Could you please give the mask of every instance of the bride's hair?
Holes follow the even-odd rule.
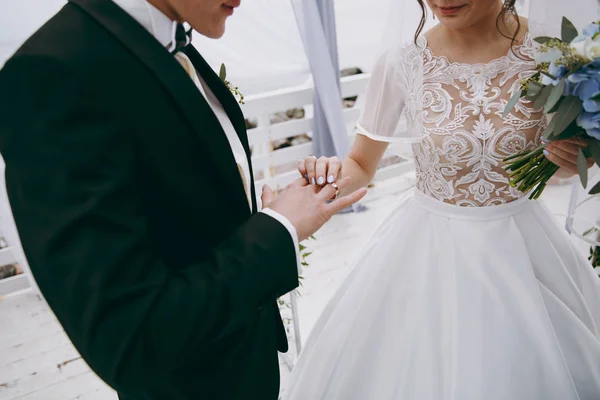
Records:
[[[521,23],[517,13],[515,5],[517,0],[504,0],[504,5],[496,20],[496,26],[501,35],[512,40],[511,45],[514,45],[521,28]],[[417,0],[418,3],[422,10],[422,16],[414,37],[415,45],[417,42],[418,38],[422,31],[426,22],[427,16],[426,8],[423,0]],[[510,17],[514,17],[517,23],[517,29],[512,37],[505,34],[501,28],[501,24],[506,28],[506,22]]]

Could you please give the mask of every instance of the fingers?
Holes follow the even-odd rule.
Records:
[[[551,143],[546,146],[546,150],[547,150],[560,156],[566,158],[561,154],[567,153],[576,157],[580,149],[581,149],[587,146],[587,144],[583,145],[580,145],[573,142],[564,140],[565,141],[558,141]]]
[[[317,161],[315,157],[309,157],[304,160],[307,178],[310,183],[314,185],[315,183],[316,185],[316,163]]]
[[[572,138],[568,139],[560,140],[552,143],[568,143],[576,145],[579,147],[585,147],[590,143],[587,140],[579,138]]]
[[[263,208],[265,208],[272,202],[274,198],[273,193],[271,189],[268,185],[264,185],[262,189],[261,201],[262,201]]]
[[[308,176],[307,171],[305,164],[305,160],[304,159],[300,159],[297,164],[297,168],[301,176],[308,180]]]
[[[288,185],[288,187],[303,187],[308,185],[308,181],[304,178],[298,178]]]
[[[345,209],[349,207],[355,203],[359,201],[365,196],[367,192],[367,188],[361,188],[349,195],[337,199],[325,206],[325,208],[329,215],[332,216]]]
[[[341,160],[337,157],[331,157],[328,164],[327,179],[327,183],[332,183],[336,181],[341,174],[342,164]]]
[[[341,171],[342,163],[338,157],[326,158],[328,157],[322,157],[317,160],[313,157],[305,159],[308,163],[305,162],[304,168],[311,184],[316,184],[320,186],[324,186],[328,183],[334,183],[338,178]],[[313,164],[314,166],[314,181],[312,180],[313,176],[311,172]]]
[[[316,175],[316,181],[318,185],[323,186],[326,182],[326,177],[328,166],[328,161],[329,161],[326,157],[322,157],[317,160],[316,165],[315,173]]]
[[[589,169],[593,167],[595,163],[595,160],[593,158],[589,158],[585,161],[587,161],[587,168]]]
[[[351,177],[347,177],[340,180],[336,183],[338,190],[331,184],[328,184],[320,191],[318,195],[322,201],[326,201],[334,197],[339,189],[340,191],[350,184]]]
[[[566,146],[564,145],[562,146],[550,146],[546,147],[544,154],[549,153],[561,159],[576,165],[579,148],[573,145]],[[570,147],[574,146],[574,148]]]
[[[577,172],[576,156],[570,154],[565,152],[560,152],[561,155],[557,154],[558,153],[556,149],[552,150],[552,151],[548,149],[544,151],[546,158],[569,173],[576,174]],[[561,157],[563,156],[568,158],[568,159]]]

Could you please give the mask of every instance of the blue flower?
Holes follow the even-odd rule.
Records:
[[[574,84],[577,84],[583,81],[591,79],[593,75],[598,72],[588,68],[584,67],[579,70],[569,75],[568,80],[570,82]]]
[[[582,34],[588,37],[593,38],[595,34],[600,34],[600,26],[596,23],[592,23],[584,28],[582,32]]]
[[[595,139],[600,140],[600,112],[594,112],[596,113],[588,112],[584,112],[579,115],[577,119],[577,123],[581,128],[585,129],[588,134]]]
[[[549,66],[549,73],[554,76],[558,79],[561,79],[567,74],[568,70],[566,66],[561,64],[557,66],[556,62],[552,62]]]
[[[567,74],[568,70],[564,65],[558,65],[554,62],[551,62],[548,70],[549,74],[555,77],[557,79],[553,79],[546,75],[542,75],[542,79],[541,83],[546,86],[551,85],[556,86],[560,80]]]
[[[569,71],[565,66],[561,64],[557,64],[555,60],[549,63],[548,73],[553,76],[557,79],[553,79],[546,75],[542,75],[542,79],[541,83],[546,86],[551,85],[556,86],[560,80],[566,76]]]
[[[600,112],[600,102],[592,99],[600,94],[600,78],[598,74],[593,77],[596,79],[589,79],[581,81],[578,85],[576,85],[573,91],[573,94],[580,98],[583,102],[584,111],[593,113]]]

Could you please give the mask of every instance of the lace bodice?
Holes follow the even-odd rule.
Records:
[[[509,185],[509,177],[503,162],[506,157],[538,145],[546,122],[541,112],[535,111],[531,102],[522,99],[506,118],[502,115],[510,98],[519,88],[520,81],[535,73],[533,60],[536,44],[528,34],[523,44],[507,55],[485,64],[466,64],[449,62],[448,58],[435,56],[422,37],[418,47],[413,45],[401,50],[400,57],[388,58],[382,72],[386,76],[380,90],[385,92],[392,88],[402,91],[401,100],[391,100],[390,94],[379,93],[376,105],[369,105],[369,93],[373,99],[375,87],[370,83],[365,108],[358,125],[359,132],[380,140],[382,136],[394,141],[393,135],[382,119],[398,119],[402,108],[409,131],[421,133],[410,137],[416,164],[417,189],[441,201],[462,206],[489,206],[512,201],[524,195]],[[377,72],[376,68],[373,72],[373,81]],[[388,65],[393,59],[394,65]]]

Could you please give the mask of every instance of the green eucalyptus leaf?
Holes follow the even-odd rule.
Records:
[[[547,101],[554,88],[553,86],[545,86],[542,90],[540,94],[535,101],[534,106],[535,110],[543,108]]]
[[[547,36],[541,36],[533,39],[536,42],[543,45],[544,44],[546,44],[551,41],[557,38],[555,38]]]
[[[563,132],[559,133],[555,133],[553,137],[551,138],[554,140],[561,140],[570,139],[574,138],[581,137],[583,132],[579,126],[577,125],[575,121],[569,125]]]
[[[553,117],[550,122],[548,124],[545,130],[543,135],[543,139],[548,140],[550,140],[553,135],[555,126],[555,120]]]
[[[596,95],[591,98],[591,100],[596,101],[600,101],[600,94]]]
[[[522,92],[520,91],[519,91],[512,96],[508,102],[504,110],[504,117],[509,114],[514,107],[519,101],[522,96]]]
[[[533,97],[537,96],[541,92],[544,87],[540,84],[536,82],[530,82],[528,86],[527,96],[529,97]]]
[[[546,104],[544,110],[545,113],[549,113],[554,107],[562,97],[564,92],[566,83],[564,79],[561,79],[556,86],[554,86],[549,96]]]
[[[563,42],[570,43],[578,36],[578,32],[577,30],[571,21],[565,17],[563,17],[562,24],[561,34]]]
[[[577,157],[577,166],[580,179],[582,184],[584,188],[587,188],[588,176],[588,170],[586,158],[582,150],[580,149],[579,149]]]
[[[225,81],[226,79],[226,68],[225,64],[222,63],[220,69],[219,76],[222,81]]]
[[[600,193],[600,182],[599,182],[590,190],[589,194],[591,195],[595,195]]]
[[[588,145],[587,149],[589,149],[590,156],[592,157],[598,166],[600,166],[600,141],[594,140]]]
[[[558,50],[548,50],[550,51],[541,52],[536,55],[535,59],[536,63],[540,64],[541,63],[550,63],[555,61],[563,57],[563,55],[562,51]]]
[[[569,96],[564,98],[554,116],[555,124],[553,134],[555,136],[562,134],[577,118],[581,111],[582,103],[580,99],[574,96]]]

